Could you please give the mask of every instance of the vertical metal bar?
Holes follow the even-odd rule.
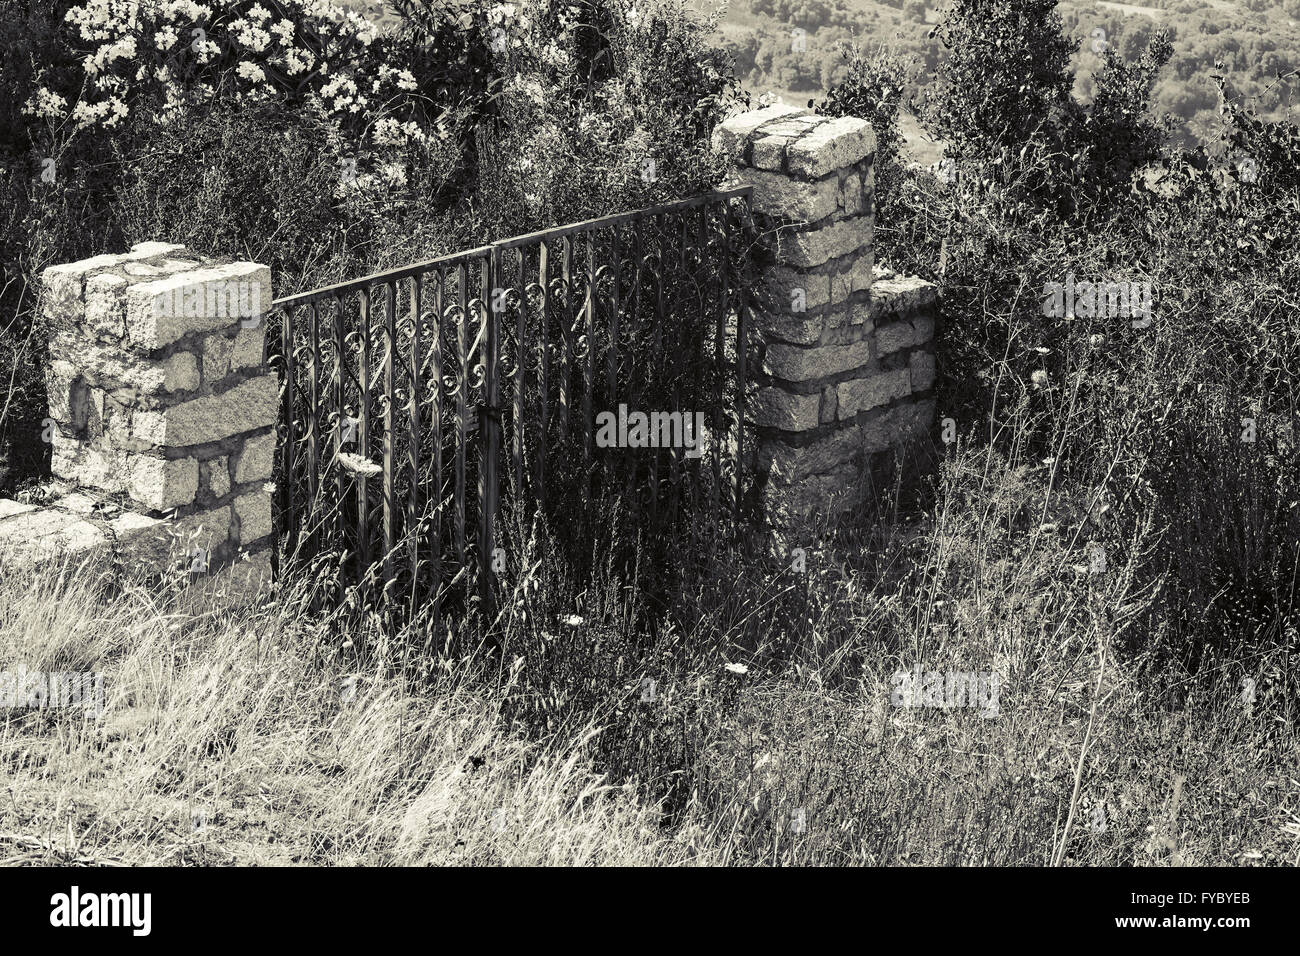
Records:
[[[722,492],[721,463],[721,451],[723,431],[723,408],[725,392],[725,329],[729,299],[728,265],[730,252],[730,224],[727,205],[724,199],[720,208],[721,223],[719,297],[711,370],[715,378],[715,386],[713,452],[713,465],[714,479],[711,495],[714,510],[713,524],[716,528]]]
[[[736,376],[737,380],[736,414],[738,427],[736,444],[734,516],[739,521],[743,497],[744,445],[745,424],[747,405],[746,361],[747,341],[746,323],[748,307],[748,291],[750,287],[749,262],[749,249],[744,250],[744,272],[738,285],[739,304],[737,310]]]
[[[549,316],[550,312],[549,243],[543,241],[540,246],[539,259],[539,284],[542,290],[539,328],[540,366],[540,437],[538,459],[538,491],[537,500],[540,508],[545,509],[546,497],[546,470],[548,442],[549,380],[550,350]]]
[[[634,350],[636,346],[643,274],[643,232],[642,221],[639,217],[633,224],[632,258],[634,265],[632,292],[632,303],[628,318],[628,334]],[[636,507],[639,516],[640,505],[639,497],[636,493],[635,482],[637,470],[637,459],[629,446],[625,459],[625,500]],[[641,408],[645,389],[637,387],[641,384],[640,365],[634,351],[629,362],[628,383],[628,398],[631,406]]]
[[[311,349],[309,375],[309,392],[310,408],[307,417],[308,461],[307,490],[310,503],[311,525],[309,550],[313,556],[316,552],[319,538],[317,514],[319,505],[319,466],[320,458],[319,435],[321,360],[321,351],[318,303],[314,302],[310,306],[309,336]]]
[[[524,434],[524,396],[528,350],[526,344],[526,320],[528,297],[526,277],[526,260],[525,247],[518,248],[518,266],[517,291],[519,299],[515,338],[516,364],[513,403],[513,434],[512,451],[515,497],[517,505],[522,507],[524,500],[523,456]]]
[[[570,432],[570,410],[573,373],[573,354],[572,327],[575,320],[573,305],[574,290],[573,283],[573,244],[572,237],[566,235],[563,240],[562,271],[562,285],[564,292],[561,327],[563,343],[562,371],[560,385],[560,396],[561,437],[567,442]]]
[[[370,349],[371,303],[369,286],[363,286],[360,290],[360,307],[359,401],[358,454],[360,458],[368,460],[370,444]],[[369,530],[369,505],[368,482],[364,474],[356,477],[358,513],[357,517],[359,566],[358,574],[364,578],[367,574],[371,561]]]
[[[457,413],[459,426],[457,430],[455,470],[455,501],[454,524],[455,542],[459,564],[464,567],[466,559],[466,442],[470,428],[468,402],[468,392],[470,372],[470,361],[467,353],[468,293],[468,269],[462,262],[457,268],[457,281],[458,313],[456,326],[457,332],[457,345],[460,376],[457,395]]]
[[[596,287],[597,280],[596,249],[596,236],[590,231],[587,235],[588,245],[588,264],[585,315],[585,333],[587,344],[587,353],[584,368],[583,424],[584,434],[584,463],[587,467],[587,475],[590,476],[590,466],[593,456],[593,439],[594,423],[592,394],[595,378],[595,356],[596,348],[595,335]]]
[[[683,411],[682,384],[685,343],[684,339],[685,321],[682,308],[673,309],[673,317],[670,324],[673,336],[670,363],[674,411]],[[669,478],[671,493],[669,508],[669,521],[672,528],[677,530],[680,500],[681,464],[678,449],[669,450]],[[676,230],[679,244],[677,266],[682,284],[686,286],[689,275],[686,266],[688,254],[688,219],[683,215]]]
[[[442,579],[442,533],[445,496],[443,474],[442,417],[442,399],[443,377],[442,351],[443,347],[442,324],[444,319],[446,270],[439,270],[435,301],[436,312],[431,331],[432,368],[431,373],[432,380],[430,417],[434,456],[432,485],[435,498],[435,504],[431,534],[431,571],[433,595],[433,618],[435,626],[440,619],[440,610]]]
[[[484,403],[479,431],[481,452],[479,472],[479,494],[480,516],[479,541],[479,583],[484,627],[491,621],[492,603],[493,520],[495,513],[497,489],[499,410],[498,379],[498,314],[486,300],[495,288],[496,277],[500,275],[500,250],[494,247],[485,262],[483,278],[484,320],[487,324],[481,346],[484,371]]]
[[[420,425],[420,383],[422,276],[415,276],[408,280],[410,300],[411,339],[407,373],[408,377],[408,420],[407,429],[409,482],[405,526],[410,574],[409,605],[409,617],[414,618],[419,587],[419,531],[421,482],[419,477]]]
[[[295,479],[294,470],[294,447],[295,441],[293,409],[295,370],[293,338],[293,322],[290,308],[283,308],[282,312],[281,333],[282,358],[284,377],[281,418],[283,425],[281,455],[281,513],[284,517],[283,529],[287,531],[286,548],[289,556],[296,550],[299,520],[294,494]]]
[[[621,282],[619,228],[616,224],[611,229],[609,251],[612,282],[610,328],[610,344],[607,359],[607,401],[616,405],[618,396],[617,385],[618,339],[620,328],[620,286]]]
[[[655,318],[653,324],[654,347],[652,360],[655,367],[655,378],[659,388],[663,387],[666,365],[663,343],[664,324],[666,315],[665,293],[668,259],[668,221],[660,213],[655,219],[659,242],[659,253],[656,274]],[[652,525],[657,526],[661,491],[659,477],[663,452],[655,447],[651,463],[651,497],[650,504]],[[664,394],[656,389],[657,394]]]
[[[385,342],[384,373],[385,403],[384,412],[383,465],[383,577],[385,589],[393,582],[393,551],[396,539],[396,506],[394,494],[396,443],[395,439],[396,417],[396,380],[395,357],[397,333],[397,306],[396,281],[391,281],[386,284],[387,294],[384,333]]]
[[[336,515],[334,524],[336,539],[341,547],[344,537],[344,508],[345,482],[342,468],[339,464],[346,418],[344,377],[345,373],[345,337],[343,319],[343,305],[341,297],[336,295],[334,299],[333,333],[334,363],[334,387],[337,421],[334,436],[335,507]]]
[[[701,411],[706,400],[704,392],[704,370],[706,362],[705,350],[707,341],[707,300],[708,296],[706,267],[708,258],[708,228],[707,205],[701,205],[696,212],[696,247],[694,251],[698,254],[698,264],[692,256],[692,266],[697,267],[695,284],[698,290],[697,306],[688,313],[693,319],[689,335],[695,360],[691,407],[683,412],[683,417],[689,414],[693,424],[697,421],[696,413]],[[697,459],[695,472],[690,479],[691,521],[692,539],[697,540],[701,537],[700,504],[701,483],[703,479],[703,462]],[[698,443],[702,436],[696,434],[693,439]]]

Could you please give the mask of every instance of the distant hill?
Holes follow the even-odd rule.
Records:
[[[1099,0],[1062,0],[1059,6],[1067,33],[1080,41],[1075,60],[1075,96],[1086,104],[1092,97],[1092,78],[1101,61],[1099,53],[1110,46],[1130,58],[1138,56],[1157,28],[1173,32],[1175,53],[1158,83],[1153,100],[1156,111],[1173,115],[1181,142],[1212,141],[1218,118],[1217,90],[1210,78],[1220,60],[1234,96],[1255,97],[1256,105],[1270,118],[1296,117],[1297,78],[1278,84],[1277,76],[1300,70],[1300,0],[1154,0],[1146,5]],[[819,98],[845,75],[842,49],[847,45],[891,48],[912,63],[909,99],[929,84],[943,52],[938,41],[927,36],[943,9],[922,0],[728,0],[716,40],[733,54],[741,80],[753,94],[767,93],[796,104]],[[903,115],[903,131],[911,157],[928,165],[939,157],[942,147],[926,138],[914,116]],[[396,21],[392,3],[385,0],[340,0],[345,5],[381,23]],[[703,15],[717,9],[717,0],[688,0]]]
[[[1138,56],[1156,29],[1170,29],[1176,50],[1155,90],[1154,107],[1175,117],[1177,135],[1184,143],[1211,139],[1218,119],[1218,95],[1211,77],[1219,60],[1233,95],[1256,98],[1256,104],[1270,117],[1295,116],[1297,79],[1276,84],[1278,75],[1300,70],[1300,0],[1157,0],[1147,5],[1095,0],[1063,0],[1059,7],[1066,32],[1081,41],[1075,59],[1076,97],[1086,104],[1092,97],[1092,78],[1106,48],[1113,48],[1130,58]],[[884,45],[909,58],[914,68],[909,95],[928,85],[942,54],[940,43],[927,35],[943,9],[915,0],[731,0],[718,32],[720,42],[732,51],[748,89],[778,95],[790,103],[819,97],[843,76],[842,46],[851,43],[873,48]],[[932,162],[937,147],[920,136],[914,121],[904,123],[910,151],[918,161]]]

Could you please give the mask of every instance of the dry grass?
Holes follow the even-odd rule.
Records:
[[[355,674],[321,651],[328,625],[299,626],[283,604],[232,613],[187,607],[185,602],[136,590],[105,599],[91,574],[27,583],[4,582],[0,656],[10,670],[97,670],[105,673],[106,709],[99,721],[73,711],[7,711],[0,720],[0,749],[6,768],[0,819],[0,861],[37,863],[74,862],[153,864],[633,864],[670,862],[682,858],[656,830],[656,813],[598,779],[583,763],[584,738],[531,743],[505,732],[489,694],[447,679],[436,689],[415,689],[377,667]]]

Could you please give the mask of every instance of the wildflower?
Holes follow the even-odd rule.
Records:
[[[585,618],[579,615],[573,614],[564,617],[563,622],[566,626],[575,627],[582,626],[585,622]]]
[[[66,113],[68,106],[64,97],[42,87],[36,93],[24,107],[24,112],[43,118],[60,118]]]
[[[283,19],[270,27],[270,32],[276,35],[281,45],[287,47],[291,46],[294,36],[295,29],[293,22],[287,19]]]
[[[737,663],[729,663],[725,665],[725,669],[731,673],[741,675],[748,673],[748,667],[745,665]]]
[[[264,72],[260,66],[245,61],[238,64],[236,71],[238,76],[253,83],[260,83],[266,81],[266,77]]]
[[[1031,376],[1031,381],[1035,388],[1042,388],[1047,386],[1048,382],[1048,375],[1046,371],[1042,370],[1035,370]]]

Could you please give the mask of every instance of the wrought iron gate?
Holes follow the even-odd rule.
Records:
[[[650,530],[671,535],[684,519],[712,534],[733,525],[744,496],[744,399],[749,271],[747,187],[547,230],[277,300],[281,340],[269,346],[283,382],[276,514],[282,569],[322,554],[338,554],[339,584],[375,584],[389,603],[432,604],[436,616],[446,600],[491,599],[494,558],[500,555],[494,522],[502,505],[527,511],[563,509],[591,494],[619,494]],[[635,411],[658,413],[657,424],[681,422],[686,414],[707,413],[707,452],[654,443],[637,448],[619,424],[620,449],[601,448],[595,418],[603,412],[634,418]]]

